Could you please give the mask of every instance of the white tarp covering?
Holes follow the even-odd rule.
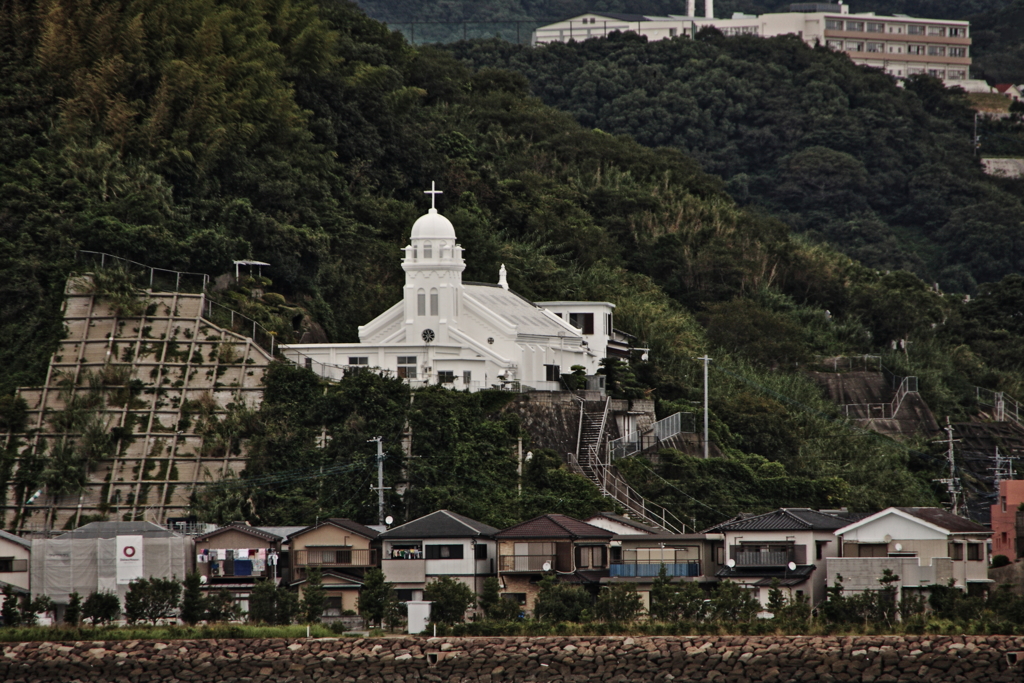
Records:
[[[143,560],[144,552],[143,537],[139,535],[118,535],[116,539],[116,584],[121,585],[128,585],[134,580],[143,578]]]
[[[30,563],[30,582],[33,595],[47,594],[56,602],[66,605],[70,593],[76,591],[84,598],[96,591],[117,593],[122,602],[128,588],[127,581],[122,584],[118,560],[120,540],[134,535],[110,533],[108,538],[75,537],[71,534],[51,539],[33,539]],[[141,556],[138,576],[145,578],[153,577],[182,579],[191,570],[193,561],[192,538],[174,534],[152,537],[147,534],[135,537],[136,556]]]

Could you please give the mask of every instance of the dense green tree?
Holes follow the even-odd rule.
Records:
[[[511,600],[503,597],[500,592],[500,584],[497,578],[492,576],[484,579],[483,588],[479,601],[479,605],[487,619],[495,621],[509,621],[517,618],[521,615],[522,611],[519,605]]]
[[[533,616],[539,620],[553,622],[579,622],[592,615],[594,600],[592,595],[579,585],[563,582],[551,573],[544,576],[539,585],[539,591],[534,603]]]
[[[426,584],[424,591],[424,600],[431,601],[431,621],[440,624],[453,625],[464,621],[466,611],[476,606],[476,595],[468,585],[449,576],[443,576]]]
[[[606,622],[628,624],[638,619],[644,613],[643,600],[633,584],[618,584],[613,586],[603,587],[596,600],[593,609],[595,617]]]
[[[202,584],[199,572],[194,571],[186,574],[183,584],[184,589],[181,600],[180,618],[188,625],[195,625],[205,617],[207,610],[207,600],[202,591]]]
[[[21,614],[18,608],[18,599],[11,585],[5,585],[3,593],[3,599],[2,612],[0,612],[0,619],[2,619],[4,626],[12,627],[20,625],[21,621]]]
[[[109,623],[117,619],[121,612],[120,601],[115,593],[105,592],[92,592],[86,599],[82,607],[82,617],[89,620],[93,626]]]
[[[317,623],[321,621],[326,603],[326,591],[323,585],[321,568],[314,567],[308,570],[307,578],[303,588],[299,609],[299,613],[302,621],[308,624]]]
[[[358,608],[360,614],[370,627],[376,624],[380,626],[389,621],[390,616],[397,610],[398,600],[393,584],[386,581],[383,572],[378,569],[370,569],[364,577],[364,584],[358,599]]]
[[[77,591],[73,591],[69,597],[69,602],[65,610],[64,617],[64,623],[73,627],[78,627],[82,618],[82,600],[81,596]]]
[[[136,579],[131,582],[125,596],[124,611],[125,617],[129,624],[134,624],[141,621],[148,621],[155,624],[160,620],[172,617],[179,608],[182,584],[174,578],[168,579],[157,577],[151,577],[147,579]]]

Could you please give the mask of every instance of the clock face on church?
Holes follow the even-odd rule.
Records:
[[[433,330],[428,328],[428,329],[423,330],[421,336],[424,342],[428,343],[432,342],[435,338],[435,334]]]

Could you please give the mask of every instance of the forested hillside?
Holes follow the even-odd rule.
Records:
[[[580,123],[618,135],[626,134],[649,146],[670,146],[693,155],[706,170],[726,178],[728,191],[741,203],[764,209],[814,240],[824,239],[867,265],[881,270],[908,269],[948,290],[973,293],[978,283],[994,281],[1023,268],[1024,183],[994,180],[981,172],[970,146],[974,112],[932,78],[912,77],[902,88],[884,74],[853,65],[846,56],[823,48],[809,48],[795,37],[727,39],[707,31],[697,39],[650,42],[631,34],[570,45],[556,44],[535,50],[497,41],[455,44],[452,49],[468,66],[511,68],[529,78],[532,91],[547,103],[571,113]]]
[[[493,281],[506,263],[511,287],[530,299],[604,299],[617,303],[616,324],[650,343],[652,359],[621,379],[618,391],[651,393],[663,414],[692,407],[702,394],[698,354],[712,352],[713,433],[725,457],[708,462],[666,457],[657,473],[641,462],[626,466],[637,484],[684,515],[705,522],[781,504],[870,507],[937,502],[927,438],[907,446],[850,427],[797,367],[815,355],[887,350],[896,338],[914,342],[910,354],[888,353],[887,366],[922,376],[922,390],[936,410],[959,417],[974,411],[972,384],[1014,392],[1022,387],[1021,279],[981,288],[971,304],[935,293],[908,272],[884,274],[801,237],[764,211],[737,206],[722,182],[679,148],[648,148],[592,120],[582,124],[532,97],[523,75],[491,68],[472,69],[440,49],[414,48],[347,2],[142,0],[107,2],[9,0],[0,13],[0,353],[0,427],[9,428],[19,420],[12,388],[40,382],[61,330],[61,292],[78,248],[105,251],[149,264],[219,275],[244,256],[269,262],[272,288],[323,326],[331,340],[354,341],[356,328],[400,298],[399,249],[425,205],[422,191],[434,179],[445,192],[439,208],[453,221],[466,252],[466,280]],[[719,156],[695,149],[702,163],[732,168],[729,188],[745,173],[750,194],[791,218],[804,201],[901,216],[891,195],[876,207],[877,173],[914,188],[912,207],[940,221],[986,221],[979,193],[1017,221],[1016,199],[953,163],[964,155],[959,104],[925,84],[902,95],[829,57],[783,42],[748,49],[783,50],[821,102],[800,101],[836,119],[835,136],[855,123],[846,151],[803,150],[812,138],[732,142],[713,123],[723,115],[770,105],[747,81],[729,76],[730,49],[710,41],[687,46],[730,85],[680,111],[726,147]],[[252,470],[223,496],[196,500],[211,518],[292,521],[309,498],[321,511],[373,519],[369,492],[358,486],[374,466],[357,447],[378,428],[391,445],[400,441],[401,413],[382,415],[406,401],[405,388],[389,384],[324,388],[309,372],[283,367],[262,409],[230,425],[252,442]],[[596,503],[551,461],[538,459],[529,506],[505,499],[482,511],[480,495],[508,475],[508,439],[517,429],[483,399],[430,392],[407,415],[436,413],[417,432],[427,455],[407,504],[410,515],[440,504],[499,525],[545,507],[582,514]],[[997,262],[986,272],[992,279],[1016,267],[1015,233],[990,221],[983,226],[1003,248],[970,243],[942,267],[962,267],[967,251]],[[314,492],[306,479],[269,490],[263,475],[321,468],[332,472]],[[869,129],[892,144],[880,169],[855,149]],[[462,48],[486,61],[532,64],[512,48],[483,45]],[[620,74],[596,61],[576,73],[571,48],[564,48],[563,76],[607,69],[610,88]],[[776,169],[779,154],[792,190],[759,195]],[[629,39],[586,48],[642,56],[648,48]],[[757,74],[784,84],[786,66],[760,62]],[[15,443],[8,443],[0,469],[5,479],[14,473]],[[634,70],[637,81],[659,77],[657,63]],[[252,304],[271,316],[281,305],[266,297]],[[337,448],[315,447],[325,426]],[[892,266],[920,264],[905,250]],[[820,225],[854,225],[829,214]],[[843,102],[861,103],[852,118]],[[813,122],[797,111],[794,126]],[[693,61],[683,49],[679,69]],[[776,97],[795,96],[793,84]]]

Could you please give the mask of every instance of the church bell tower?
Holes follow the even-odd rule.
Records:
[[[456,235],[452,223],[438,212],[434,205],[437,192],[432,182],[432,189],[424,192],[431,195],[431,209],[414,223],[409,245],[403,249],[405,253],[402,266],[406,274],[404,297],[406,343],[414,343],[419,339],[425,344],[450,344],[450,328],[457,327],[462,301],[462,273],[465,267],[461,246],[456,243]]]

